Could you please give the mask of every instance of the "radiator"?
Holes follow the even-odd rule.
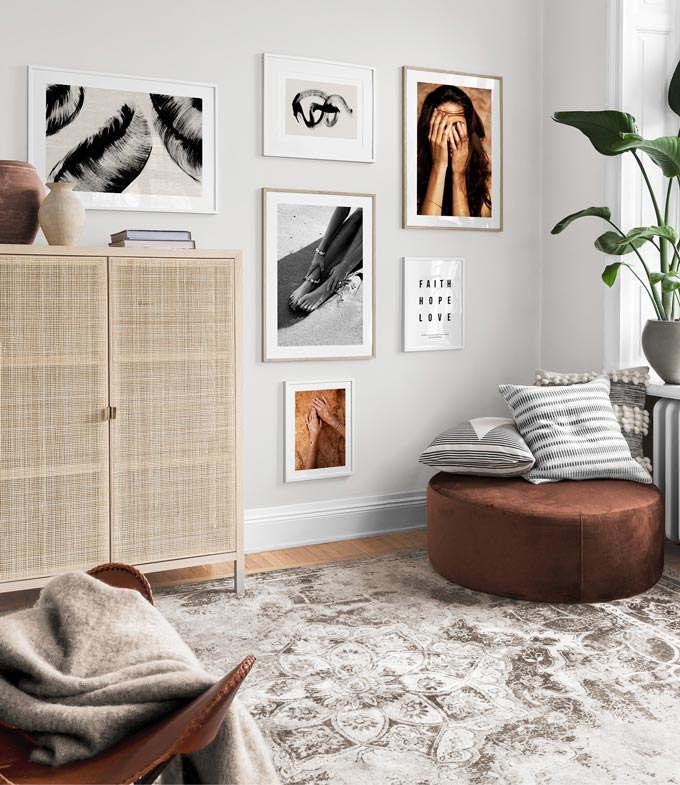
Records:
[[[653,416],[653,473],[654,481],[664,495],[666,534],[667,538],[680,543],[680,400],[670,399],[661,399],[655,404]]]

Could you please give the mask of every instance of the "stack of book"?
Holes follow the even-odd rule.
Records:
[[[110,247],[181,249],[195,249],[195,242],[191,238],[191,232],[182,230],[153,230],[127,229],[111,235]]]

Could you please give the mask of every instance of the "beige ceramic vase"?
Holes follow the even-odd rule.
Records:
[[[41,205],[38,216],[41,229],[50,245],[72,246],[77,245],[85,223],[85,211],[78,197],[73,191],[74,183],[66,182],[55,182],[46,184],[50,192]]]

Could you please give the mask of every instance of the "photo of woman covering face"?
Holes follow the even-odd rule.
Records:
[[[404,105],[403,228],[465,229],[502,231],[502,77],[441,70],[432,70],[406,66],[403,70]]]
[[[476,88],[461,88],[453,85],[418,82],[417,162],[417,210],[419,215],[440,216],[492,217],[491,180],[492,176],[490,159],[491,141],[488,126],[491,108],[491,90]]]

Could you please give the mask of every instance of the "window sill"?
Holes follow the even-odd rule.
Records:
[[[680,385],[676,385],[661,383],[659,384],[651,384],[647,387],[646,392],[648,396],[653,396],[659,398],[663,398],[680,400]]]

